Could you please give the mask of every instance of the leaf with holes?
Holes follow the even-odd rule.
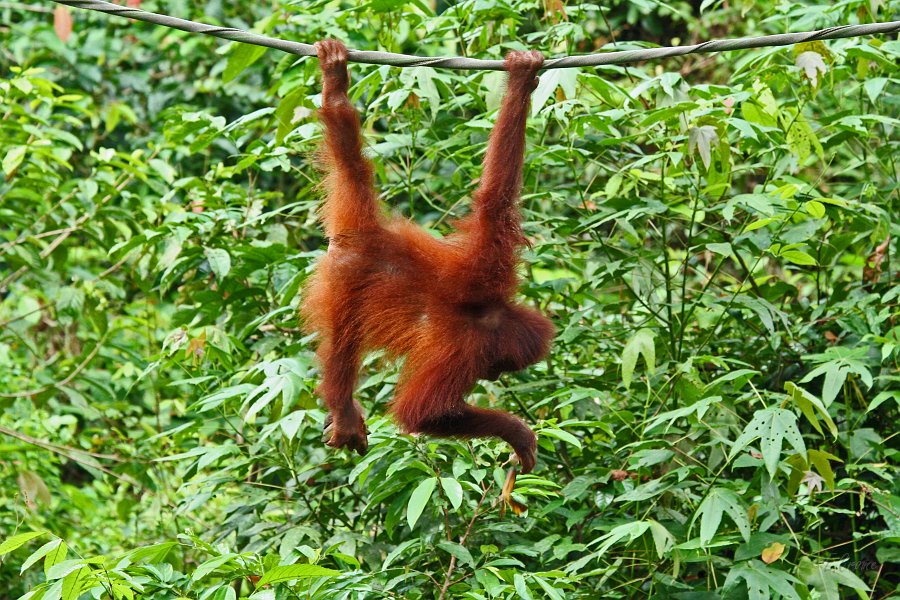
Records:
[[[822,57],[818,52],[808,51],[798,55],[795,60],[796,65],[801,68],[806,76],[810,81],[814,88],[818,86],[819,72],[824,75],[827,71],[827,66]]]

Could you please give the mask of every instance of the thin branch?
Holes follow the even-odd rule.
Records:
[[[487,496],[492,487],[492,485],[485,488],[482,496],[476,506],[472,517],[469,522],[465,531],[460,540],[459,544],[463,547],[471,533],[476,520],[482,514],[479,511]],[[452,576],[456,568],[457,560],[456,555],[451,555],[450,561],[440,593],[438,600],[444,600],[448,590],[452,582]]]

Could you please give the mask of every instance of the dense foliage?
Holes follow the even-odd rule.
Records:
[[[512,409],[535,426],[540,444],[537,470],[518,480],[515,496],[530,507],[523,516],[498,504],[508,449],[498,441],[461,442],[400,435],[384,414],[398,370],[375,355],[367,361],[358,396],[369,415],[370,453],[363,458],[324,447],[312,338],[303,335],[297,312],[303,282],[326,243],[315,220],[318,79],[316,61],[44,3],[2,2],[0,14],[0,598],[280,598],[783,598],[897,597],[900,538],[897,425],[900,396],[900,279],[897,265],[900,41],[875,37],[675,59],[649,65],[546,71],[534,96],[523,205],[531,247],[525,254],[523,298],[552,315],[559,331],[549,360],[479,387],[470,401]],[[308,42],[335,35],[354,48],[498,58],[509,48],[537,47],[549,56],[652,43],[666,45],[899,18],[897,0],[638,2],[579,4],[559,0],[172,2],[129,2],[147,9]],[[502,74],[354,65],[352,95],[361,110],[385,203],[441,235],[466,208],[502,89]]]

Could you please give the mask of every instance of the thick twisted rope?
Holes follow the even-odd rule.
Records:
[[[622,51],[555,58],[546,60],[541,69],[549,69],[620,64],[692,54],[788,45],[805,42],[836,39],[878,34],[888,34],[900,31],[900,21],[855,25],[843,25],[810,32],[790,33],[744,38],[708,41],[693,45]],[[313,45],[274,38],[234,28],[215,26],[114,4],[103,0],[52,0],[56,3],[142,21],[194,33],[199,33],[228,40],[272,48],[300,56],[317,56]],[[348,58],[351,62],[407,67],[426,66],[465,70],[503,70],[503,60],[487,60],[458,57],[423,57],[386,52],[350,50]]]

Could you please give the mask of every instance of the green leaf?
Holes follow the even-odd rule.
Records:
[[[441,485],[454,510],[459,509],[463,498],[463,490],[461,485],[455,478],[447,477],[441,477],[440,479]]]
[[[275,115],[277,123],[276,138],[276,142],[280,144],[284,139],[295,127],[295,120],[299,120],[302,117],[312,112],[302,104],[306,101],[308,90],[302,87],[292,91],[281,100],[276,108]]]
[[[886,390],[876,395],[869,404],[866,410],[867,414],[878,408],[883,403],[888,400],[893,400],[896,404],[900,405],[900,391]]]
[[[547,426],[542,428],[540,431],[540,435],[556,438],[580,449],[582,446],[580,440],[571,433],[561,429],[554,427]]]
[[[437,481],[437,477],[430,477],[420,482],[410,497],[407,507],[407,522],[412,530],[421,515],[431,496],[436,486]]]
[[[177,542],[163,542],[135,549],[129,552],[125,555],[130,562],[137,563],[141,563],[145,562],[149,564],[161,563],[172,549],[178,546]]]
[[[729,454],[729,461],[753,441],[760,439],[761,451],[770,476],[774,476],[780,459],[783,440],[787,440],[797,453],[806,455],[806,447],[796,423],[797,417],[793,412],[775,407],[771,407],[763,410],[756,411],[753,418],[735,442]]]
[[[786,382],[785,387],[786,393],[790,396],[807,419],[820,434],[824,434],[821,428],[817,414],[821,416],[833,437],[837,438],[838,432],[837,427],[821,400],[801,387],[791,382]]]
[[[785,571],[773,568],[757,560],[752,560],[736,565],[729,571],[723,587],[727,591],[733,590],[741,579],[746,583],[749,600],[768,600],[778,595],[787,600],[801,600],[801,597],[794,588],[794,584],[799,583],[797,579]]]
[[[475,564],[475,561],[468,549],[457,543],[444,540],[436,545],[458,559],[462,563],[474,568]]]
[[[885,87],[889,80],[887,77],[874,77],[866,80],[863,85],[865,91],[872,103],[875,103]]]
[[[716,127],[709,125],[702,125],[704,126],[694,127],[689,130],[689,144],[688,149],[689,153],[694,153],[695,149],[699,153],[705,168],[709,169],[711,162],[711,150],[714,145],[718,143],[719,139]]]
[[[675,537],[669,530],[660,523],[654,520],[649,520],[651,533],[658,558],[663,559],[668,552],[675,546]]]
[[[395,547],[386,557],[381,567],[383,571],[388,569],[393,564],[396,559],[412,546],[420,544],[422,541],[416,538],[404,542]]]
[[[815,218],[821,218],[825,216],[825,209],[824,205],[820,202],[812,200],[805,203],[804,206],[805,211],[811,216]]]
[[[231,266],[231,258],[229,254],[226,250],[219,248],[211,248],[207,247],[204,250],[211,269],[215,275],[217,280],[221,281],[226,277],[230,270]]]
[[[257,590],[264,585],[301,579],[320,577],[334,577],[340,575],[340,571],[323,567],[318,565],[308,564],[297,564],[293,565],[288,565],[276,566],[266,571],[256,584]]]
[[[702,545],[708,545],[717,532],[721,522],[723,514],[727,513],[737,527],[745,541],[749,541],[750,535],[750,525],[747,513],[737,495],[729,489],[718,487],[712,489],[695,513],[694,520],[699,516],[701,520],[700,527],[700,541]]]
[[[60,600],[77,600],[83,591],[89,588],[94,579],[91,569],[83,565],[81,568],[69,574],[63,579]]]
[[[166,183],[170,184],[174,182],[176,174],[175,169],[167,162],[157,158],[154,158],[149,161],[150,166],[161,176]]]
[[[652,330],[644,328],[637,331],[625,346],[622,355],[622,380],[627,390],[630,386],[638,357],[642,355],[647,366],[648,373],[652,373],[655,368],[655,349],[654,340],[655,334]]]
[[[228,553],[210,559],[200,564],[194,571],[191,576],[191,581],[197,581],[229,562],[234,560],[240,555],[232,553]]]
[[[20,568],[20,574],[22,573],[43,557],[58,549],[61,544],[64,545],[61,538],[55,538],[42,546],[28,557],[22,564]],[[45,562],[45,570],[49,568]],[[59,562],[63,559],[53,562]]]
[[[750,232],[763,227],[779,220],[775,218],[769,217],[765,217],[767,218],[760,219],[749,224],[744,228],[744,232]]]
[[[514,586],[519,597],[523,600],[534,600],[527,585],[525,578],[519,573],[514,573]]]
[[[62,579],[84,567],[87,560],[78,558],[79,559],[71,559],[62,561],[54,565],[46,571],[46,576],[48,580]]]
[[[4,174],[8,176],[14,172],[19,167],[23,161],[27,150],[26,146],[13,146],[5,155],[2,162],[2,167]]]
[[[822,477],[829,489],[834,490],[835,486],[835,476],[830,461],[834,461],[841,462],[838,457],[822,451],[811,449],[808,452],[808,460],[815,468],[818,473]]]
[[[633,521],[616,526],[608,533],[593,541],[593,543],[600,543],[597,553],[598,556],[602,556],[615,544],[623,539],[628,538],[629,543],[637,539],[647,531],[650,527],[651,523],[647,521]]]
[[[254,45],[235,42],[235,49],[229,54],[226,66],[222,76],[223,83],[228,83],[238,76],[242,71],[254,63],[265,54],[267,48]]]
[[[42,531],[38,532],[33,531],[16,535],[5,540],[0,545],[0,556],[6,554],[15,550],[31,540],[47,533]]]
[[[810,266],[816,266],[818,263],[814,258],[805,252],[798,250],[785,250],[780,255],[780,256],[797,265]]]
[[[671,427],[678,419],[692,415],[695,415],[697,419],[702,419],[710,407],[717,403],[722,401],[722,396],[710,396],[694,403],[688,406],[661,413],[646,422],[644,429],[645,433],[649,432],[660,425],[665,424],[667,425],[663,432],[668,432]]]
[[[551,585],[546,579],[535,574],[532,574],[531,578],[539,584],[550,600],[565,600],[566,596],[559,590]]]
[[[815,588],[825,600],[841,600],[839,586],[851,587],[863,598],[867,598],[868,586],[847,568],[840,566],[841,561],[813,563],[808,557],[802,557],[797,568],[797,574],[802,582]]]

